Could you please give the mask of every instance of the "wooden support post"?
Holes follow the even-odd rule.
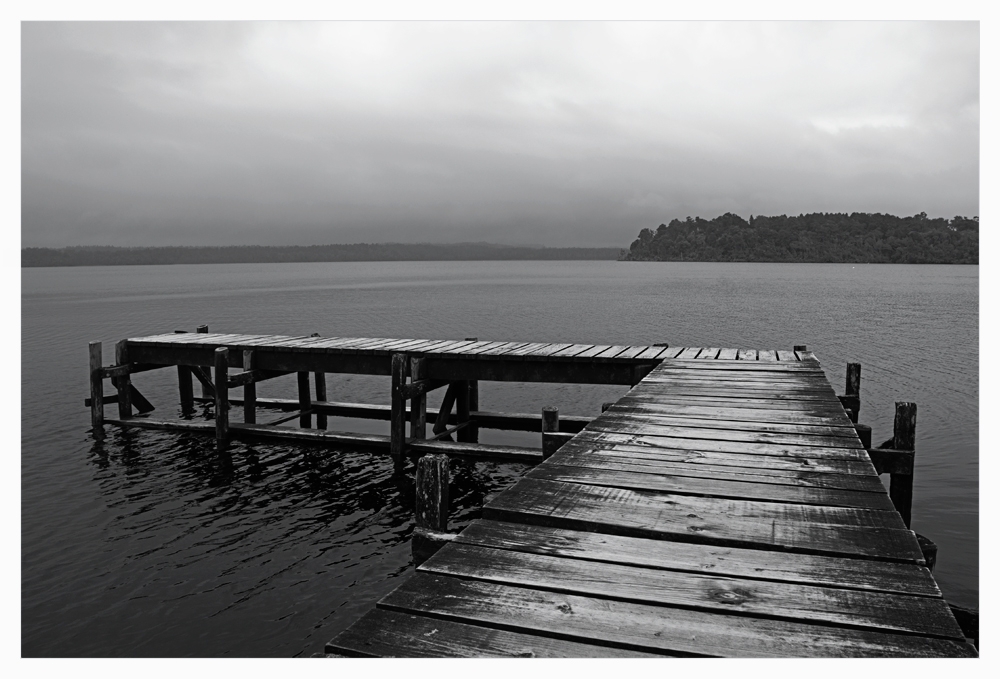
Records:
[[[441,545],[444,540],[434,538],[446,532],[448,523],[450,473],[448,456],[443,454],[425,455],[418,460],[415,483],[415,529],[411,546],[415,565],[419,565],[435,552]]]
[[[250,382],[244,386],[244,401],[243,405],[244,413],[244,422],[248,424],[252,424],[256,423],[256,383]],[[249,371],[254,369],[254,354],[253,350],[246,349],[243,353],[243,367],[244,371]]]
[[[179,396],[181,409],[183,413],[189,413],[193,411],[194,407],[194,401],[192,375],[192,371],[190,366],[186,366],[178,365],[177,368]],[[181,330],[175,330],[175,334],[187,334],[187,331]]]
[[[860,389],[861,367],[859,363],[848,363],[846,373],[846,383],[845,394],[838,397],[841,403],[848,415],[851,422],[857,424],[860,410]]]
[[[872,430],[870,426],[862,424],[855,424],[854,427],[861,441],[862,445],[866,450],[871,448]]]
[[[480,408],[479,403],[479,380],[471,380],[467,382],[469,386],[468,407],[470,412],[478,412]],[[479,443],[479,427],[475,422],[471,422],[467,429],[469,442]]]
[[[228,378],[228,349],[224,347],[218,347],[214,353],[215,408],[216,434],[217,447],[221,450],[224,448],[228,437],[229,423]]]
[[[124,420],[132,417],[131,392],[131,380],[130,375],[126,374],[113,378],[113,382],[117,388],[118,392],[118,402],[119,418]],[[115,361],[116,365],[127,365],[129,362],[127,340],[123,339],[116,343],[115,350]]]
[[[861,363],[847,363],[845,393],[847,395],[860,396],[861,371]]]
[[[852,398],[849,406],[853,412],[851,419],[852,423],[857,423],[860,412],[861,363],[847,363],[846,376],[845,395]]]
[[[194,398],[192,376],[192,372],[190,366],[177,366],[178,385],[180,402],[182,412],[188,413],[194,410]]]
[[[468,383],[468,407],[471,413],[480,411],[479,394],[479,384],[478,380],[470,380]],[[470,422],[469,426],[465,430],[465,435],[469,442],[479,443],[479,426],[474,422]],[[478,337],[465,338],[466,341],[478,341]]]
[[[434,434],[442,434],[447,428],[449,419],[456,400],[457,390],[457,382],[453,382],[449,384],[444,396],[432,430]]]
[[[297,375],[299,408],[301,413],[299,420],[300,427],[305,428],[311,428],[311,413],[306,411],[311,411],[312,407],[308,372],[298,372]]]
[[[915,437],[917,406],[915,403],[907,402],[895,402],[895,409],[893,437],[893,448],[900,450],[915,450]]]
[[[423,455],[418,461],[416,475],[416,526],[440,532],[446,531],[448,526],[449,492],[450,473],[448,456],[444,454]]]
[[[547,433],[559,431],[559,410],[555,407],[548,406],[542,408],[542,450],[543,460],[549,458],[562,443],[561,439],[546,437]]]
[[[402,392],[402,388],[405,383],[407,365],[407,355],[402,353],[393,353],[391,360],[391,403],[390,426],[390,452],[394,460],[395,468],[401,471],[403,464],[403,457],[405,450],[405,402]]]
[[[102,343],[98,341],[93,341],[88,344],[89,360],[91,407],[92,425],[95,436],[103,436],[103,429],[104,413],[103,408]]]
[[[325,373],[321,372],[314,373],[315,397],[315,401],[327,401],[327,393]],[[328,423],[327,415],[321,412],[317,412],[316,417],[317,428],[321,430],[327,429]]]
[[[907,402],[896,402],[896,408],[894,422],[893,449],[915,451],[915,435],[917,407],[915,403]],[[913,473],[907,475],[899,474],[890,474],[890,481],[889,494],[893,504],[902,517],[905,524],[909,529],[911,522],[912,494],[913,490]]]
[[[920,534],[915,534],[928,570],[933,571],[936,564],[936,560],[938,552],[938,546],[930,539]]]
[[[949,607],[964,635],[967,639],[971,640],[974,646],[979,650],[979,616],[978,609],[969,609],[950,604]]]
[[[426,439],[427,412],[426,405],[426,393],[422,393],[412,397],[410,405],[410,437],[417,439]],[[426,378],[426,358],[410,358],[410,365],[411,383]]]
[[[456,382],[456,406],[457,424],[470,423],[469,385],[469,381],[465,380]],[[457,432],[457,441],[462,442],[470,442],[471,438],[469,434],[469,426],[467,426]]]
[[[201,397],[204,399],[212,399],[215,395],[205,383],[201,381]],[[208,325],[204,325],[196,327],[196,333],[203,334],[207,334],[209,330]]]
[[[806,345],[794,345],[793,347],[793,351],[798,352],[804,352],[808,350]]]

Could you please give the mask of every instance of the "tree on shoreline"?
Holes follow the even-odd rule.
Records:
[[[751,216],[750,222],[730,212],[711,220],[688,217],[683,221],[676,218],[656,229],[643,228],[628,250],[624,250],[618,259],[628,261],[679,261],[921,263],[978,264],[978,217],[930,218],[922,212],[909,218],[877,213],[814,213],[795,216]]]

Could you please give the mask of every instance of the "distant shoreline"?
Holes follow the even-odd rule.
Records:
[[[384,243],[377,244],[352,244],[301,246],[238,246],[142,247],[80,246],[60,248],[22,248],[21,253],[21,268],[46,267],[140,265],[252,263],[362,262],[367,261],[471,261],[512,260],[592,260],[613,261],[620,257],[622,251],[619,247],[596,248],[569,247],[565,248],[508,246],[485,243],[429,244]]]

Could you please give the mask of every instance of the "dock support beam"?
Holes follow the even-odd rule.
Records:
[[[855,424],[854,426],[855,430],[858,435],[863,447],[867,450],[871,448],[872,434],[872,430],[870,426],[862,424]]]
[[[563,441],[556,437],[549,436],[550,433],[559,432],[559,409],[551,406],[547,406],[542,408],[542,450],[543,460],[548,458],[562,445]]]
[[[325,373],[321,372],[314,373],[315,395],[315,400],[324,402],[327,401],[327,394]],[[317,411],[316,418],[317,429],[326,430],[328,426],[327,414]]]
[[[119,419],[130,419],[132,415],[131,392],[131,376],[127,373],[112,379],[117,389],[118,393],[118,401]],[[115,365],[129,365],[127,340],[123,339],[116,343],[115,350]]]
[[[467,425],[456,432],[456,440],[460,442],[471,442],[469,427],[471,426],[470,419],[470,383],[466,380],[462,380],[455,383],[457,392],[456,399],[456,417],[458,426],[463,424]]]
[[[894,429],[892,447],[897,450],[915,451],[915,436],[917,404],[909,402],[895,402]],[[908,474],[890,473],[890,483],[889,494],[893,504],[902,517],[906,527],[910,528],[913,486],[913,470]]]
[[[413,558],[415,565],[419,565],[439,549],[442,545],[454,537],[446,533],[448,522],[450,473],[448,456],[443,454],[425,455],[418,460],[415,483],[415,528],[411,544]]]
[[[189,413],[194,411],[194,400],[192,376],[192,371],[190,366],[177,365],[177,369],[179,398],[182,413]],[[181,330],[174,330],[175,334],[187,334],[187,331]]]
[[[402,389],[405,383],[407,355],[402,353],[393,353],[391,360],[391,406],[390,429],[390,452],[393,458],[396,471],[402,470],[405,444],[405,401]]]
[[[208,384],[201,380],[201,397],[204,399],[211,399],[215,397],[215,395]],[[196,333],[203,334],[207,334],[209,330],[208,325],[204,325],[196,327]]]
[[[103,424],[104,420],[103,401],[102,352],[102,343],[98,341],[93,341],[88,344],[89,357],[91,412],[93,432],[96,437],[103,437]]]
[[[426,427],[427,423],[426,408],[426,391],[412,396],[410,407],[410,437],[416,439],[426,439]],[[411,383],[426,378],[426,360],[422,358],[411,358],[410,365]]]
[[[846,377],[845,394],[838,397],[844,407],[848,412],[850,420],[857,425],[860,408],[860,397],[861,367],[860,363],[847,363]]]
[[[310,393],[309,376],[309,372],[298,372],[297,376],[299,409],[300,407],[299,425],[303,428],[311,428],[311,413],[312,405]]]
[[[248,424],[252,424],[256,423],[256,383],[250,382],[244,386],[244,401],[243,405],[244,413],[244,422]],[[243,351],[243,371],[251,371],[254,367],[254,351],[248,349]]]
[[[432,430],[435,435],[441,435],[447,430],[448,421],[455,403],[457,394],[457,383],[453,382],[448,385]]]
[[[228,380],[228,348],[220,347],[214,351],[215,410],[216,434],[217,449],[224,449],[228,437],[229,423]]]
[[[472,412],[477,412],[480,410],[479,401],[479,384],[478,380],[468,380],[468,409]],[[469,422],[471,423],[463,430],[465,439],[460,438],[459,440],[464,440],[475,443],[479,443],[479,426],[473,422]],[[476,336],[471,338],[465,338],[466,341],[479,341]]]

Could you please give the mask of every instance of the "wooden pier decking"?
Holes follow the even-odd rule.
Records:
[[[329,655],[394,657],[451,656],[596,657],[645,656],[976,656],[928,568],[916,535],[908,529],[913,463],[912,430],[877,449],[859,439],[857,421],[859,370],[848,369],[848,395],[837,397],[813,354],[797,346],[795,351],[509,342],[212,334],[200,331],[124,339],[115,346],[115,365],[103,366],[100,342],[90,343],[90,405],[96,437],[105,425],[196,431],[215,436],[221,450],[231,436],[273,438],[390,452],[401,471],[406,460],[430,454],[522,461],[536,466],[484,507],[482,517],[457,535],[431,537],[445,542],[408,580],[326,645]],[[479,408],[478,380],[628,385],[632,390],[595,418],[488,412]],[[189,413],[196,401],[215,403],[214,421],[150,417],[154,408],[131,382],[133,374],[176,367],[182,411]],[[326,397],[326,373],[391,375],[390,405],[330,402]],[[478,443],[478,427],[542,432],[543,450]],[[390,436],[326,431],[327,415],[390,420]],[[257,399],[256,383],[296,373],[298,399]],[[426,409],[426,393],[447,386],[440,411]],[[268,423],[257,423],[258,408],[294,411]],[[899,403],[896,423],[916,414],[914,404]],[[118,403],[118,419],[104,419],[104,403]],[[893,473],[894,491],[888,495],[878,473]],[[244,422],[229,422],[232,405],[242,406]],[[117,393],[103,394],[105,379],[111,379]],[[194,396],[193,377],[203,386],[200,399]],[[447,511],[447,479],[439,513]],[[243,389],[243,399],[230,398],[230,389]],[[277,426],[295,419],[299,427]]]
[[[482,516],[420,566],[414,575],[328,644],[327,653],[349,656],[417,657],[438,656],[608,657],[662,655],[759,657],[840,656],[976,656],[928,570],[916,538],[897,513],[840,402],[811,353],[691,349],[664,351],[662,362],[618,402],[484,508]]]

